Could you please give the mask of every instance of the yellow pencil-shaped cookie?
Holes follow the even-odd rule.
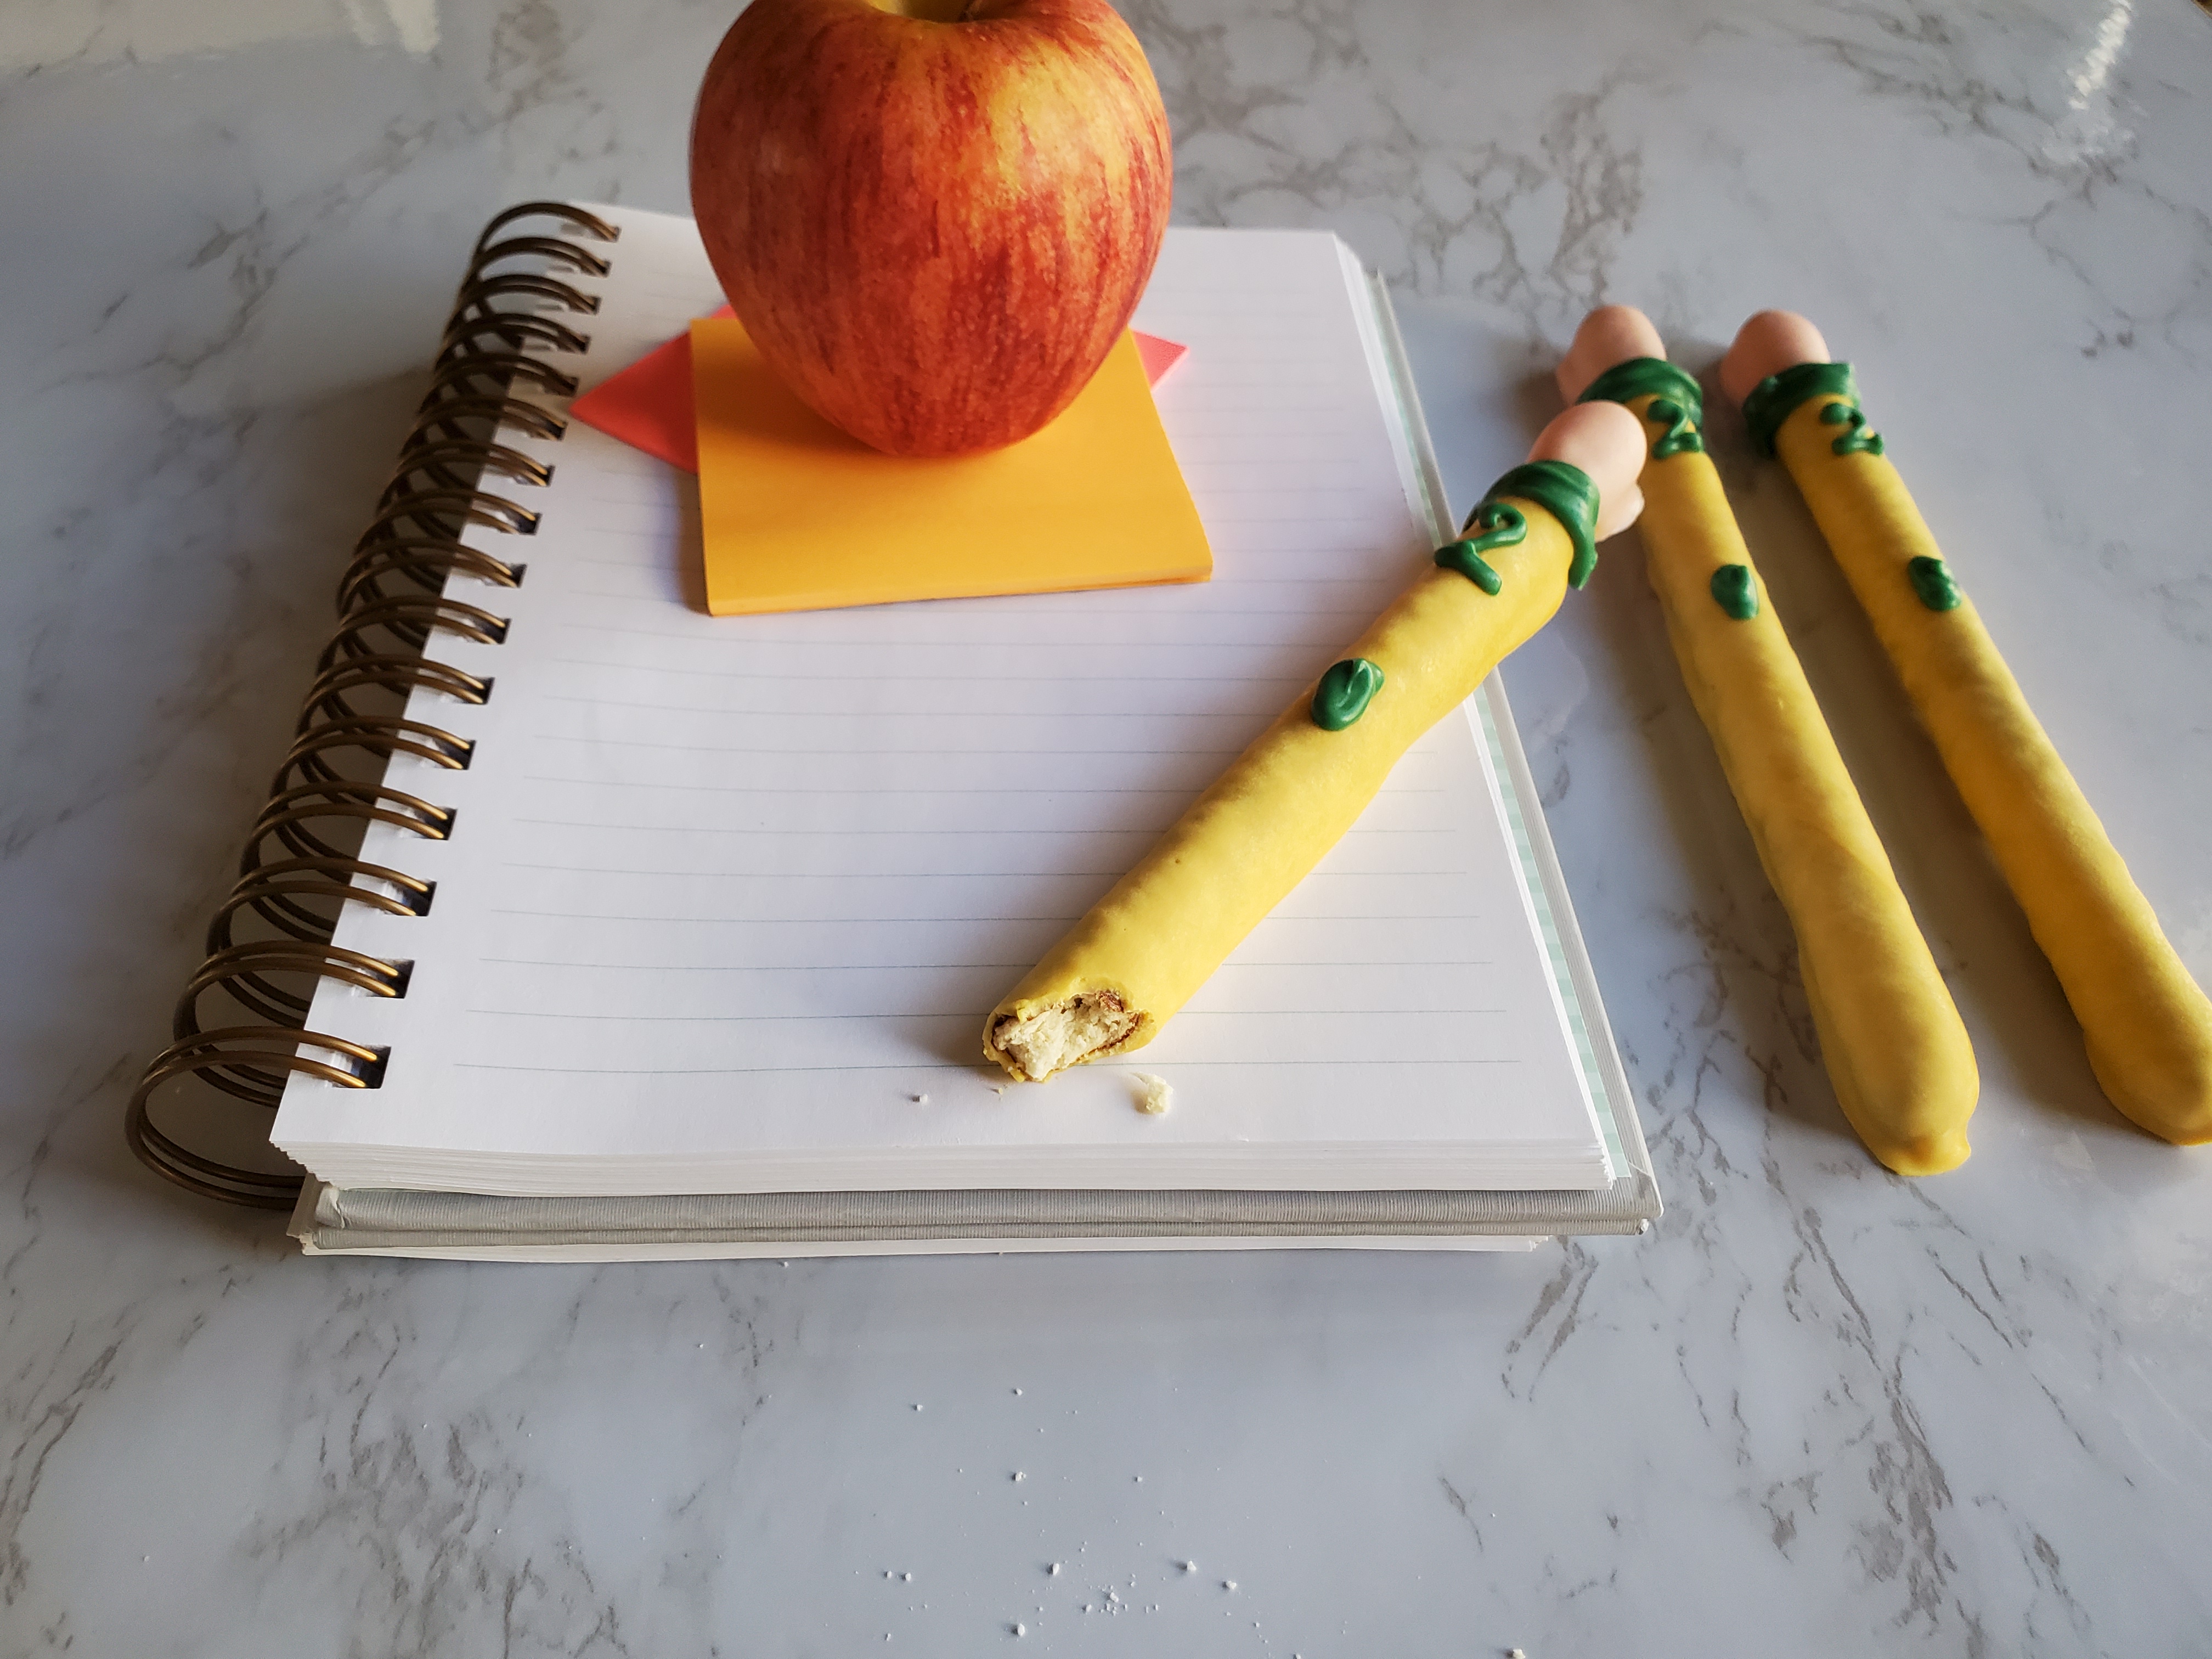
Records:
[[[1831,362],[1824,340],[1810,322],[1786,313],[1763,313],[1747,322],[1722,365],[1724,390],[1742,403],[1755,441],[1786,463],[2027,919],[2082,1027],[2090,1064],[2112,1103],[2143,1128],[2179,1145],[2212,1141],[2212,1004],[2190,975],[1944,562],[1940,550],[1860,407],[1848,365]]]
[[[1698,430],[1702,394],[1692,376],[1665,361],[1657,331],[1632,307],[1607,307],[1586,318],[1557,374],[1568,400],[1615,399],[1644,422],[1650,443],[1640,477],[1647,566],[1683,676],[1753,839],[1761,864],[1796,930],[1802,978],[1838,1103],[1863,1141],[1887,1168],[1909,1176],[1940,1173],[1964,1162],[1979,1081],[1969,1037],[1783,628],[1768,601]]]
[[[1540,434],[1528,463],[1508,471],[1470,517],[1464,538],[1438,550],[1437,562],[1371,625],[1346,656],[1304,691],[990,1013],[981,1036],[984,1054],[1018,1079],[1042,1081],[1062,1068],[1142,1047],[1351,827],[1411,744],[1474,693],[1497,662],[1552,617],[1569,585],[1580,586],[1595,561],[1595,541],[1632,519],[1643,435],[1634,419],[1614,405],[1570,410]]]

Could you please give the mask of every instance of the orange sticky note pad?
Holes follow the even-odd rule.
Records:
[[[688,329],[574,399],[569,412],[575,418],[685,471],[697,473],[690,341]],[[1147,378],[1153,386],[1188,353],[1184,345],[1132,330]],[[733,314],[726,303],[710,314],[718,319]]]
[[[1091,384],[1048,427],[1018,443],[984,454],[951,458],[892,458],[860,444],[812,412],[768,368],[735,318],[706,318],[690,325],[708,610],[720,616],[911,601],[1206,580],[1212,569],[1207,539],[1158,417],[1135,339],[1126,332]]]

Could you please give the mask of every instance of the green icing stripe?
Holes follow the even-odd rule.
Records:
[[[1465,576],[1486,593],[1495,597],[1502,589],[1502,577],[1475,550],[1475,543],[1465,538],[1438,548],[1434,561],[1441,568],[1454,570]]]
[[[1692,424],[1702,424],[1702,392],[1696,380],[1683,369],[1663,358],[1641,357],[1618,363],[1598,375],[1577,399],[1577,403],[1613,400],[1625,404],[1638,396],[1653,395],[1665,398],[1679,407]]]
[[[1819,397],[1844,401],[1856,409],[1860,399],[1850,364],[1844,362],[1796,364],[1762,380],[1744,400],[1743,414],[1753,443],[1761,453],[1771,457],[1776,453],[1775,439],[1782,424],[1801,404]]]
[[[1486,510],[1502,497],[1516,496],[1536,503],[1552,514],[1568,534],[1574,550],[1567,576],[1570,586],[1579,589],[1589,581],[1597,562],[1595,531],[1599,503],[1597,488],[1586,472],[1567,463],[1549,459],[1528,462],[1510,470],[1493,484],[1467,523],[1471,529]]]
[[[1757,616],[1759,607],[1756,583],[1751,568],[1746,564],[1732,563],[1717,568],[1710,581],[1710,591],[1721,609],[1736,621],[1749,621]]]
[[[1497,549],[1519,544],[1526,538],[1526,520],[1519,511],[1504,502],[1486,502],[1471,515],[1467,527],[1480,531],[1478,536],[1456,540],[1437,549],[1433,560],[1440,568],[1454,570],[1468,578],[1486,594],[1496,596],[1502,589],[1502,576],[1480,556]]]
[[[1315,724],[1325,731],[1336,732],[1350,726],[1362,716],[1384,682],[1383,673],[1374,663],[1361,657],[1334,663],[1322,677],[1312,702],[1311,713]]]
[[[1823,424],[1847,426],[1848,429],[1836,439],[1832,447],[1832,453],[1838,455],[1861,453],[1882,455],[1886,446],[1880,434],[1867,428],[1867,418],[1863,410],[1854,404],[1831,403],[1820,411],[1820,419]]]
[[[1653,446],[1650,456],[1654,460],[1666,459],[1678,454],[1704,453],[1702,436],[1695,428],[1693,416],[1668,398],[1655,398],[1646,406],[1645,419],[1668,427],[1666,432]]]
[[[1941,612],[1955,609],[1962,602],[1963,594],[1942,559],[1921,555],[1907,562],[1906,573],[1917,598],[1927,610]]]
[[[1663,459],[1685,453],[1703,453],[1705,447],[1697,428],[1702,419],[1702,392],[1694,378],[1664,358],[1644,357],[1617,363],[1594,380],[1577,402],[1613,401],[1626,405],[1637,397],[1652,396],[1643,418],[1668,428],[1650,452],[1652,459]]]

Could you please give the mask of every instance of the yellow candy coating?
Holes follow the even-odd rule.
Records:
[[[2051,963],[2081,1026],[2091,1065],[2112,1103],[2142,1127],[2179,1145],[2212,1142],[2212,1004],[2180,961],[2099,820],[2039,722],[1967,599],[1948,610],[1931,610],[1917,597],[1906,569],[1914,558],[1941,559],[1941,551],[1890,459],[1871,453],[1833,453],[1838,427],[1821,422],[1825,398],[1814,398],[1793,410],[1777,433],[1777,451],[1790,469]]]
[[[1484,556],[1503,580],[1494,598],[1455,570],[1427,570],[1342,655],[1374,663],[1383,681],[1358,720],[1339,731],[1323,730],[1312,717],[1310,684],[998,1006],[984,1025],[983,1054],[1018,1078],[1028,1076],[992,1038],[1006,1019],[1018,1021],[1100,992],[1110,994],[1136,1021],[1125,1037],[1082,1058],[1093,1060],[1143,1047],[1357,820],[1408,746],[1473,694],[1498,662],[1549,619],[1563,599],[1572,550],[1566,531],[1539,504],[1506,496],[1528,521],[1525,540]]]
[[[1978,1096],[1978,1074],[1968,1036],[1782,626],[1757,575],[1713,464],[1702,451],[1648,460],[1641,475],[1647,568],[1693,702],[1706,726],[1769,878],[1796,932],[1802,971],[1827,1069],[1847,1120],[1875,1157],[1900,1175],[1927,1176],[1957,1167],[1970,1153],[1966,1127]],[[1712,592],[1716,571],[1742,566],[1759,599],[1747,620],[1730,615]],[[1644,396],[1629,404],[1640,416],[1651,399]]]

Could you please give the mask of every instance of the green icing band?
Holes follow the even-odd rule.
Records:
[[[1832,446],[1832,453],[1838,455],[1864,452],[1879,456],[1884,453],[1884,442],[1880,434],[1866,428],[1867,417],[1858,406],[1832,402],[1821,410],[1820,419],[1823,424],[1846,426],[1849,429],[1838,436]]]
[[[1845,403],[1856,410],[1860,400],[1850,364],[1838,362],[1796,364],[1762,380],[1744,400],[1743,413],[1751,437],[1760,453],[1771,457],[1776,453],[1775,439],[1782,424],[1800,404],[1819,397]],[[1834,453],[1850,453],[1839,447]]]
[[[1589,581],[1597,561],[1595,532],[1599,504],[1597,488],[1587,473],[1568,463],[1547,459],[1524,463],[1508,471],[1491,488],[1468,521],[1469,529],[1503,496],[1517,496],[1537,503],[1553,514],[1567,533],[1574,549],[1567,579],[1571,586],[1579,589]]]
[[[1487,502],[1470,516],[1468,527],[1481,532],[1472,538],[1464,538],[1437,549],[1435,564],[1464,575],[1486,593],[1495,597],[1502,589],[1502,577],[1480,555],[1499,548],[1519,544],[1526,537],[1526,520],[1518,510],[1504,502]]]
[[[1747,621],[1756,617],[1759,609],[1756,582],[1748,565],[1732,562],[1717,568],[1711,579],[1710,591],[1721,609],[1735,620]]]
[[[1663,459],[1680,453],[1703,452],[1705,446],[1696,428],[1702,422],[1702,392],[1696,380],[1680,368],[1662,358],[1642,357],[1616,364],[1595,379],[1577,402],[1613,401],[1626,404],[1637,397],[1652,395],[1655,400],[1647,406],[1644,419],[1668,425],[1667,433],[1655,444],[1650,453],[1652,459]]]
[[[1356,722],[1364,714],[1384,682],[1383,673],[1375,664],[1361,657],[1334,663],[1322,677],[1312,702],[1311,713],[1315,724],[1328,732],[1341,731]]]
[[[1942,559],[1921,555],[1907,562],[1906,573],[1917,598],[1925,608],[1939,613],[1954,609],[1962,602],[1963,594]]]

